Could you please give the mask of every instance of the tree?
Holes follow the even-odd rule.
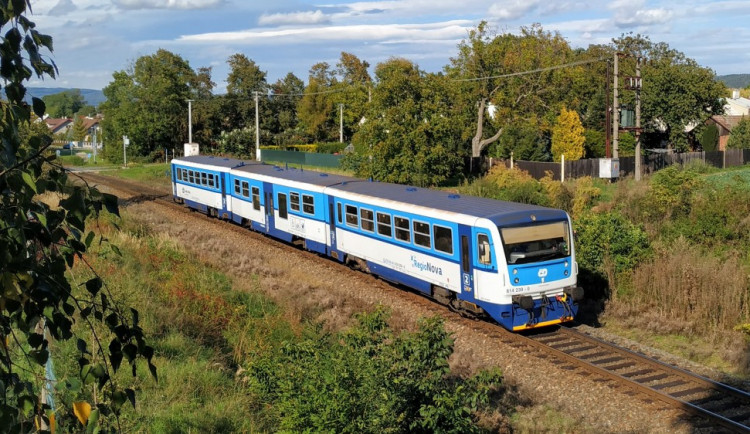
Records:
[[[577,112],[563,107],[555,125],[552,131],[552,137],[551,150],[554,161],[559,162],[564,154],[567,161],[580,160],[584,154],[584,140],[585,142],[584,130]]]
[[[80,109],[86,105],[86,103],[79,89],[73,89],[50,95],[47,95],[41,98],[45,103],[49,116],[53,118],[69,118],[74,116]]]
[[[587,87],[581,79],[584,75],[581,67],[573,66],[562,69],[550,69],[573,60],[575,55],[561,35],[544,31],[539,25],[521,28],[520,35],[506,34],[497,35],[491,32],[485,21],[470,32],[468,39],[459,44],[459,53],[446,68],[448,75],[459,83],[461,89],[458,102],[464,108],[462,117],[471,131],[471,157],[478,158],[487,146],[499,139],[505,127],[515,123],[536,123],[544,131],[549,131],[560,107],[564,104],[575,109],[580,102],[571,95],[571,89],[579,90]],[[488,116],[490,104],[493,108],[493,116]]]
[[[255,97],[257,92],[260,98],[259,103],[261,123],[270,119],[270,112],[266,106],[266,98],[268,90],[266,79],[266,75],[253,60],[249,59],[243,54],[238,53],[228,57],[227,64],[231,67],[227,79],[227,91],[225,105],[223,113],[229,121],[225,130],[231,130],[255,125]]]
[[[50,358],[51,342],[76,338],[79,352],[71,356],[85,381],[94,380],[100,398],[88,421],[88,429],[94,432],[114,418],[109,427],[116,427],[120,406],[129,400],[135,402],[135,390],[119,388],[112,379],[125,357],[134,370],[137,358],[146,358],[152,373],[156,372],[151,362],[154,349],[146,345],[135,310],[128,316],[110,298],[109,292],[97,275],[74,288],[65,276],[76,263],[86,264],[84,254],[98,236],[87,230],[87,218],[96,218],[103,208],[117,213],[116,198],[81,184],[69,184],[66,171],[54,162],[54,156],[49,154],[49,133],[38,133],[38,127],[32,124],[32,111],[38,118],[46,114],[43,100],[32,98],[31,108],[24,100],[26,89],[24,83],[34,75],[38,78],[55,78],[58,69],[43,52],[52,50],[52,38],[39,32],[26,16],[30,1],[1,2],[3,38],[0,42],[0,81],[4,85],[5,97],[0,108],[0,190],[7,193],[0,195],[0,375],[0,426],[8,432],[29,432],[49,424],[50,405],[39,398],[39,393],[46,385],[44,367]],[[73,321],[78,321],[95,334],[97,343],[91,346],[74,334]],[[46,193],[58,194],[61,198],[54,208],[41,201],[38,196]],[[68,383],[76,399],[86,400],[85,391]],[[112,334],[95,333],[101,326]],[[55,416],[62,422],[68,415],[61,413]]]
[[[343,132],[344,140],[350,140],[357,130],[366,112],[373,81],[368,73],[369,63],[361,60],[352,53],[342,52],[336,69],[337,83],[333,84],[333,89],[338,91],[331,95],[334,108],[342,108],[333,111],[333,125],[339,125],[339,116],[343,115]]]
[[[297,107],[304,91],[304,82],[292,73],[290,72],[282,79],[280,79],[270,86],[271,94],[270,104],[273,115],[270,117],[274,122],[270,131],[274,136],[274,142],[278,145],[282,145],[286,142],[290,142],[299,141],[300,139],[297,129],[298,124]]]
[[[187,139],[187,118],[188,100],[191,96],[190,84],[195,82],[195,74],[187,62],[179,56],[161,48],[153,55],[143,56],[136,60],[131,71],[120,71],[113,74],[114,80],[103,91],[108,100],[102,104],[105,154],[110,161],[121,161],[122,139],[123,134],[130,138],[129,154],[147,156],[164,148],[172,149],[182,145]]]
[[[732,130],[727,143],[727,148],[741,148],[745,149],[750,148],[750,118],[743,117],[740,121]]]
[[[260,70],[256,63],[244,55],[239,53],[230,56],[227,62],[230,67],[230,72],[227,78],[227,94],[247,99],[253,98],[255,92],[266,93],[266,72]]]
[[[88,133],[83,120],[82,116],[76,116],[71,130],[72,140],[77,141],[83,141]]]
[[[335,76],[328,63],[322,62],[311,66],[308,83],[304,95],[299,102],[297,110],[300,124],[304,132],[314,141],[327,141],[335,137],[332,119],[333,107],[333,101],[330,96],[330,90],[335,82]]]
[[[687,150],[687,137],[684,131],[686,126],[693,124],[702,124],[713,115],[723,113],[722,96],[726,93],[725,84],[715,80],[715,74],[711,69],[702,67],[682,53],[669,47],[665,42],[654,43],[646,36],[628,34],[612,41],[618,51],[634,56],[644,57],[648,60],[642,68],[643,83],[642,100],[642,123],[648,131],[662,130],[672,146],[680,150]],[[632,58],[625,58],[621,63],[621,74],[631,76],[634,64]],[[625,92],[622,103],[629,103],[633,92]]]
[[[449,80],[441,75],[423,74],[416,65],[405,59],[395,58],[377,65],[375,71],[378,84],[373,91],[371,103],[365,116],[366,120],[352,139],[357,154],[347,158],[359,175],[383,181],[429,186],[437,185],[460,172],[463,166],[458,147],[461,130],[454,117],[451,103],[454,97],[450,92]]]

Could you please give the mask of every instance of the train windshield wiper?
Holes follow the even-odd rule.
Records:
[[[516,263],[520,259],[534,258],[541,257],[551,257],[560,254],[561,252],[555,248],[547,249],[529,252],[512,252],[510,255],[510,263]]]

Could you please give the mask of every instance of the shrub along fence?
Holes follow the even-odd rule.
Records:
[[[731,149],[724,151],[677,153],[669,153],[649,154],[641,157],[642,174],[646,174],[654,172],[674,164],[687,164],[693,161],[701,161],[718,168],[726,168],[750,163],[750,149]],[[583,159],[585,160],[565,161],[565,178],[600,177],[600,159]],[[515,166],[527,172],[536,179],[542,179],[548,171],[552,172],[554,179],[560,179],[561,173],[561,163],[550,162],[514,161]],[[619,157],[620,177],[635,174],[635,157]],[[493,164],[504,164],[509,168],[510,160],[499,160]]]

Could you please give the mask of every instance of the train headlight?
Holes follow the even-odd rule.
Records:
[[[564,270],[564,275],[567,276],[569,275],[569,270],[565,269],[567,270]]]
[[[518,272],[518,269],[513,269],[513,273],[515,276]]]
[[[514,283],[517,284],[518,284],[520,280],[518,280],[520,279],[516,277],[514,280]]]
[[[569,265],[570,264],[566,261],[564,264],[564,266],[566,269]]]

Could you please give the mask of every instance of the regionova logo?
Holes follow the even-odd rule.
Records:
[[[411,258],[411,262],[413,267],[421,271],[426,271],[438,275],[443,276],[442,268],[438,266],[434,265],[428,261],[424,262],[420,261],[416,257],[412,255]]]

